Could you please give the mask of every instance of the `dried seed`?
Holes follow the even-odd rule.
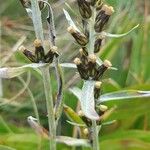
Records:
[[[22,45],[19,49],[21,52],[22,50],[22,52],[31,62],[36,63],[37,62],[35,57],[32,53],[32,52],[28,50],[23,46]]]
[[[85,0],[77,0],[79,9],[79,11],[82,17],[86,19],[90,18],[92,14],[92,9],[91,11],[90,3],[89,3]]]
[[[96,32],[101,32],[104,26],[108,21],[110,17],[114,11],[113,7],[107,5],[103,5],[101,9],[97,14],[95,20],[94,28]]]
[[[69,27],[68,27],[67,31],[68,29],[68,31],[74,38],[77,42],[79,44],[82,46],[84,46],[88,43],[88,39],[84,34],[80,32],[75,29],[73,29],[75,28],[71,26]]]
[[[93,78],[94,80],[98,80],[101,76],[102,78],[102,76],[106,70],[110,68],[112,65],[110,61],[107,60],[106,59],[102,65],[98,67],[98,71],[96,75],[95,73],[95,76]]]
[[[84,66],[79,58],[75,58],[74,62],[77,66],[78,71],[82,79],[83,79],[87,80],[89,77],[87,73],[86,67]]]
[[[97,99],[99,98],[100,94],[100,90],[102,82],[98,81],[95,83],[94,94],[94,98]]]
[[[103,39],[105,38],[101,36],[100,36],[95,40],[94,47],[94,53],[98,53],[100,51]]]
[[[35,50],[35,56],[37,61],[40,62],[40,61],[44,62],[45,58],[45,56],[44,49],[40,40],[36,39],[34,42]]]
[[[93,77],[95,75],[96,71],[96,56],[94,54],[90,54],[88,57],[88,73],[90,77]]]

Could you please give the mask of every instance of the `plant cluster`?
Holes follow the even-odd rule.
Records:
[[[38,114],[35,119],[31,116],[28,117],[28,121],[32,128],[42,137],[49,139],[50,146],[50,150],[56,150],[56,144],[57,142],[66,144],[70,146],[85,146],[90,147],[94,150],[100,150],[99,141],[99,133],[102,125],[103,125],[115,122],[104,122],[116,108],[109,108],[101,103],[108,101],[125,98],[146,97],[150,96],[149,92],[141,91],[121,91],[117,93],[101,94],[102,78],[105,72],[109,69],[113,69],[111,62],[107,60],[102,61],[97,54],[101,51],[101,47],[106,37],[121,37],[131,32],[135,27],[126,33],[118,35],[117,34],[113,35],[104,31],[110,18],[114,11],[113,7],[105,4],[100,0],[77,0],[79,11],[81,16],[82,28],[77,27],[67,11],[64,9],[64,13],[69,24],[67,31],[71,34],[79,46],[79,57],[74,58],[74,64],[68,63],[59,63],[59,54],[55,42],[55,38],[56,38],[53,12],[51,6],[47,1],[39,0],[20,0],[23,6],[26,10],[30,18],[32,19],[35,31],[36,39],[34,42],[35,51],[33,52],[21,45],[20,50],[32,63],[21,67],[7,68],[0,68],[0,78],[13,78],[31,69],[36,69],[37,71],[42,77],[44,88],[48,118],[49,132],[40,124]],[[63,103],[63,88],[64,84],[63,79],[62,67],[77,68],[79,74],[83,82],[82,90],[76,87],[69,89],[79,99],[81,108],[78,113],[73,110],[68,106]],[[79,128],[79,139],[70,137],[62,136],[56,134],[59,117],[60,118],[63,110],[69,119],[68,123]],[[43,32],[41,13],[44,8],[48,8],[48,15],[46,19],[49,31],[49,48],[45,47],[44,42],[45,38]],[[58,87],[57,95],[55,100],[53,100],[51,82],[51,74],[50,67],[54,67],[56,75]],[[35,108],[37,113],[36,103]]]

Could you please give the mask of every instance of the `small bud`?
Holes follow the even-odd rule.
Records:
[[[111,16],[114,12],[114,10],[112,6],[104,5],[103,6],[101,10],[106,12],[105,13],[105,14]]]
[[[57,51],[59,49],[55,46],[51,47],[51,48],[45,56],[45,62],[48,63],[52,63],[53,61],[54,55],[56,57],[60,56],[59,55]]]
[[[42,45],[42,44],[41,40],[37,39],[34,41],[34,46],[37,47],[43,46]]]
[[[87,58],[88,54],[88,53],[85,47],[84,47],[80,49],[79,48],[80,57],[83,64],[86,65],[88,64],[88,56]]]
[[[102,0],[97,0],[96,5],[95,3],[96,7],[96,10],[100,10],[102,8],[103,4]]]
[[[103,36],[99,36],[95,41],[94,46],[94,53],[98,53],[100,50],[102,43],[102,42],[104,38]]]
[[[92,64],[96,63],[96,56],[94,54],[90,54],[88,58],[89,62],[94,63]]]
[[[87,73],[86,67],[84,66],[79,58],[75,58],[74,61],[74,62],[77,66],[78,71],[82,79],[83,79],[87,80],[89,77]]]
[[[105,60],[103,64],[100,66],[99,66],[97,74],[96,73],[93,79],[98,80],[104,73],[104,72],[112,66],[111,62],[107,60]]]
[[[45,57],[44,48],[43,48],[41,40],[37,39],[34,41],[35,51],[35,56],[37,61],[40,62],[40,61],[45,62]]]
[[[68,29],[68,31],[74,38],[77,42],[79,44],[82,46],[84,46],[88,43],[88,39],[84,34],[80,32],[75,29],[73,29],[75,28],[71,26],[69,27],[68,27],[67,31]]]
[[[104,60],[104,64],[103,62],[104,66],[106,66],[108,68],[112,67],[112,65],[110,61],[106,60]]]
[[[87,128],[83,129],[84,136],[85,134],[87,136],[89,133],[88,128]]]
[[[100,94],[100,90],[102,82],[98,81],[95,83],[94,94],[94,98],[97,99],[99,98]]]
[[[91,11],[90,3],[89,3],[85,0],[77,0],[79,8],[79,11],[82,17],[86,19],[90,18],[92,14],[92,9]]]
[[[100,105],[99,108],[102,112],[104,112],[108,110],[108,107],[105,105]]]
[[[78,110],[78,114],[81,118],[81,116],[84,116],[84,114],[82,110],[80,110],[79,112]]]
[[[95,21],[94,28],[96,32],[101,32],[103,28],[108,21],[110,17],[114,11],[113,7],[105,5],[103,5],[100,11],[97,13]]]
[[[100,89],[100,88],[102,84],[102,82],[98,81],[95,83],[95,87],[96,89]]]
[[[36,63],[37,62],[35,57],[32,53],[32,52],[28,50],[23,46],[22,45],[19,49],[19,51],[21,51],[31,62]]]
[[[95,75],[96,69],[96,59],[97,59],[95,55],[94,54],[90,54],[88,57],[88,73],[90,77],[93,77]]]

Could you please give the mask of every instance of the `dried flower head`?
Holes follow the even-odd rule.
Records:
[[[54,56],[56,57],[60,56],[59,55],[57,51],[57,47],[55,46],[54,46],[50,49],[46,55],[45,56],[44,48],[43,48],[41,40],[37,39],[34,41],[35,53],[36,54],[31,54],[33,53],[25,48],[26,47],[21,46],[19,49],[31,62],[36,63],[52,63],[53,61]]]
[[[68,31],[74,38],[77,42],[79,44],[82,46],[85,46],[88,42],[88,38],[86,37],[87,36],[82,33],[76,30],[74,27],[70,26],[71,27],[68,27],[67,31],[68,29]]]
[[[98,11],[95,19],[95,23],[94,28],[96,32],[101,32],[104,26],[105,26],[113,12],[114,12],[114,10],[112,6],[104,5],[103,5],[101,9],[101,10]]]
[[[92,14],[92,12],[91,8],[90,3],[85,0],[77,0],[79,8],[79,11],[82,17],[86,19],[90,18]]]

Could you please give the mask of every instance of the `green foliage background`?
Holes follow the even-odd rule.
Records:
[[[107,0],[107,3],[114,7],[115,11],[107,27],[107,31],[111,33],[123,33],[127,31],[137,24],[140,24],[139,28],[127,36],[119,39],[107,38],[105,43],[100,53],[100,58],[110,60],[115,67],[118,68],[118,71],[109,71],[103,79],[107,81],[103,84],[103,93],[115,91],[122,89],[127,89],[150,90],[150,62],[149,58],[150,54],[150,0]],[[117,120],[114,124],[103,127],[100,134],[100,144],[102,150],[150,150],[150,102],[148,99],[138,99],[134,101],[115,101],[107,103],[110,108],[116,104],[117,108],[114,113],[110,116],[108,120],[116,119]],[[37,150],[39,146],[39,139],[27,123],[26,118],[31,115],[34,116],[33,109],[29,94],[26,89],[11,102],[6,105],[0,105],[0,150],[11,150],[15,149],[20,150],[26,150],[28,149]],[[25,36],[26,38],[23,44],[30,49],[33,49],[34,33],[31,20],[28,18],[26,13],[19,1],[13,0],[6,0],[1,2],[0,10],[1,18],[1,52],[0,54],[1,66],[19,66],[26,62],[25,58],[17,52],[13,52],[12,48],[21,37]],[[74,13],[68,9],[63,1],[50,1],[54,10],[57,33],[57,44],[62,55],[61,60],[63,62],[72,62],[73,58],[77,55],[79,47],[74,42],[70,35],[66,32],[67,24],[64,16],[62,12],[62,8],[65,8],[69,10],[72,17],[77,20],[80,26],[79,13],[75,1],[71,0],[67,1],[73,9]],[[45,108],[45,100],[42,82],[41,83],[40,78],[34,71],[29,74],[24,74],[21,76],[26,82],[31,90],[38,105],[42,125],[47,128],[47,120]],[[76,76],[74,70],[65,70],[65,81],[66,85],[65,90],[65,103],[74,109],[76,109],[77,98],[67,91],[69,87],[75,85],[81,86],[80,78]],[[10,80],[3,80],[3,98],[0,98],[0,102],[7,102],[10,100],[24,88],[18,77]],[[67,117],[63,114],[58,131],[59,134],[65,135],[72,136],[73,132],[72,131],[73,127],[66,122]],[[41,149],[45,150],[48,149],[48,142],[42,139]],[[53,74],[53,91],[55,97],[57,84],[55,81],[55,77]],[[58,149],[67,150],[72,148],[64,145],[58,145]],[[43,24],[46,30],[46,23]],[[6,61],[9,55],[12,56]],[[45,29],[45,33],[47,36],[47,32]]]

